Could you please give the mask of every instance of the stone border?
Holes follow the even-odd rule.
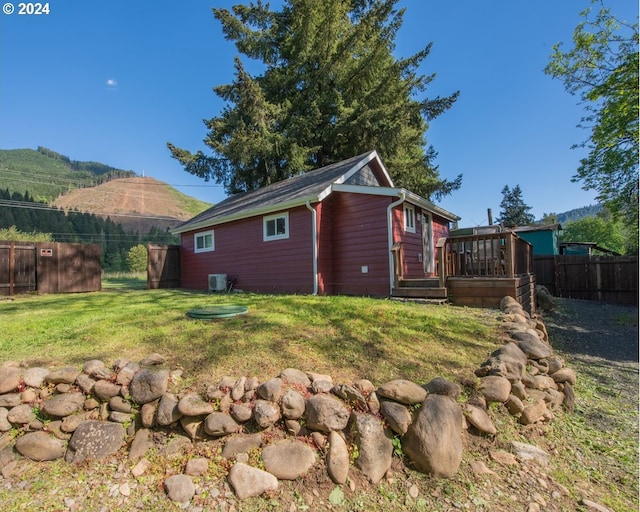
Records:
[[[461,387],[440,377],[422,385],[403,379],[392,380],[377,387],[367,380],[335,384],[331,376],[287,368],[277,377],[261,383],[256,377],[224,377],[219,383],[202,387],[202,392],[171,390],[178,387],[182,372],[169,370],[162,355],[153,354],[138,363],[119,358],[110,368],[98,360],[85,361],[81,371],[73,367],[47,369],[6,362],[0,370],[0,469],[21,456],[37,462],[64,458],[69,464],[102,459],[119,451],[130,440],[129,460],[138,462],[131,472],[140,477],[148,463],[144,456],[154,445],[152,431],[161,430],[179,434],[161,448],[165,454],[176,453],[193,442],[224,438],[223,456],[232,463],[227,479],[239,500],[278,490],[278,481],[301,478],[313,467],[318,457],[324,457],[329,478],[337,484],[346,484],[350,471],[359,471],[374,485],[390,470],[396,439],[413,469],[440,477],[453,477],[460,467],[463,450],[463,429],[473,429],[476,434],[492,436],[498,433],[486,409],[491,402],[499,402],[524,425],[551,420],[560,407],[573,411],[575,375],[553,351],[542,319],[530,316],[514,298],[506,297],[501,301],[502,329],[507,341],[475,371],[480,383],[465,403],[459,403]],[[163,485],[170,500],[188,503],[197,491],[190,477],[207,473],[208,460],[200,458],[188,461],[184,474],[167,477]],[[550,456],[533,446],[512,443],[513,452],[522,460],[535,459],[545,465]],[[258,449],[265,470],[250,466],[248,453]],[[261,435],[278,428],[282,436]],[[13,436],[9,431],[18,429],[21,435]]]

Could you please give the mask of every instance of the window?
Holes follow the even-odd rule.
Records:
[[[194,252],[197,253],[201,252],[214,251],[214,231],[213,230],[209,231],[194,234]]]
[[[289,238],[289,219],[288,212],[270,216],[263,218],[263,237],[264,241],[268,241]]]
[[[413,206],[405,203],[404,208],[404,221],[405,231],[414,233],[416,232],[415,223],[415,210]]]

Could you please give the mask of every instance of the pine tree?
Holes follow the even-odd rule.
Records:
[[[232,84],[215,87],[213,91],[227,103],[220,115],[204,122],[209,130],[205,142],[212,150],[211,156],[199,151],[195,154],[168,144],[173,156],[192,174],[221,183],[229,194],[252,190],[303,172],[374,149],[380,154],[395,183],[427,197],[445,195],[460,187],[461,175],[451,181],[441,178],[434,163],[435,151],[426,144],[425,135],[429,122],[452,106],[459,93],[442,98],[418,99],[436,75],[422,76],[416,70],[429,54],[431,45],[409,58],[397,59],[393,56],[396,35],[402,24],[404,9],[396,10],[397,0],[287,0],[279,12],[260,2],[234,6],[232,11],[214,8],[214,15],[221,23],[226,38],[234,42],[241,55],[264,63],[264,73],[258,76],[248,74],[238,56],[235,61],[235,78]]]
[[[503,198],[500,204],[501,209],[499,221],[504,227],[509,228],[528,225],[534,222],[535,218],[530,212],[532,208],[524,203],[520,186],[516,185],[512,190],[506,184],[502,191]]]

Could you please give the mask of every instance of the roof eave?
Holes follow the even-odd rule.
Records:
[[[175,235],[210,227],[261,215],[265,215],[300,206],[303,206],[309,202],[314,203],[320,200],[318,195],[313,195],[282,203],[280,203],[242,212],[240,213],[205,219],[199,222],[189,223],[177,227],[169,232]]]

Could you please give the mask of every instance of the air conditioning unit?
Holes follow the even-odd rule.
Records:
[[[226,291],[227,287],[227,274],[208,274],[208,292],[215,292]]]

